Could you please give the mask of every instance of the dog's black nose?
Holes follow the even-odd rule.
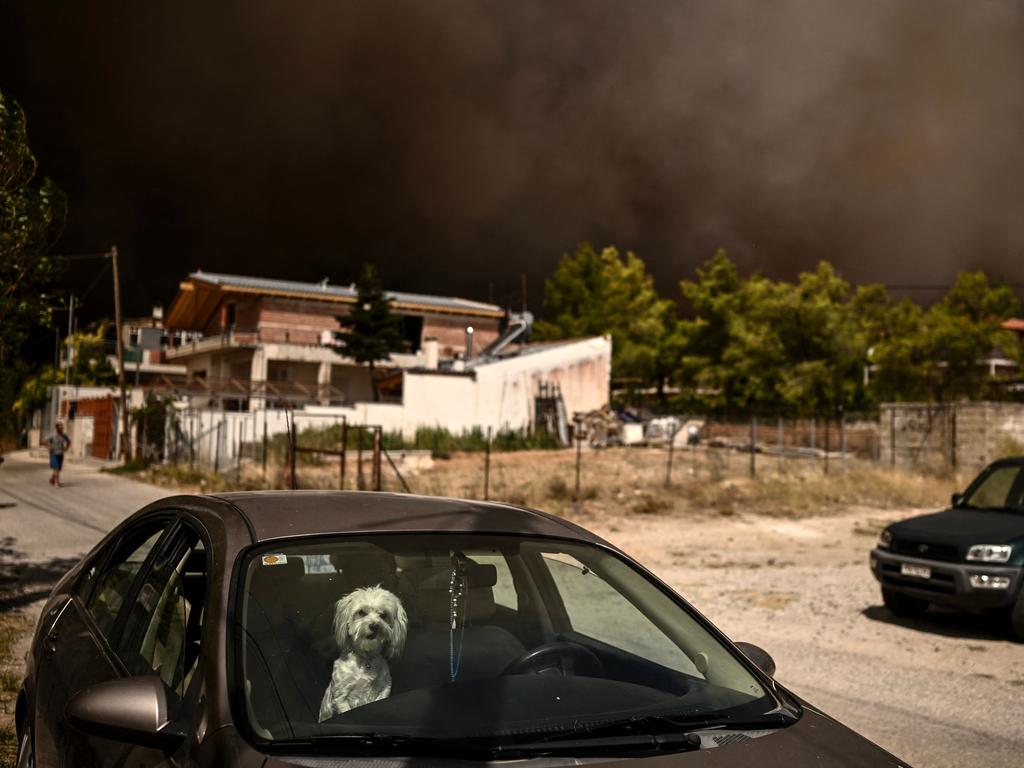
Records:
[[[368,631],[375,632],[380,629],[380,624],[375,621],[367,623]]]

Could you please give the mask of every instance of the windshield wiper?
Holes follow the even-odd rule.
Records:
[[[697,750],[701,743],[699,732],[711,729],[748,730],[766,730],[788,726],[798,719],[794,713],[784,708],[760,717],[740,720],[725,716],[657,714],[637,715],[592,725],[581,724],[571,729],[535,741],[500,744],[471,737],[450,739],[370,732],[349,734],[321,734],[304,739],[282,740],[274,744],[282,750],[300,749],[304,752],[334,755],[371,754],[444,756],[468,759],[492,757],[510,758],[520,755],[572,754],[581,756],[619,752],[631,754],[650,754]]]
[[[366,753],[379,754],[383,751],[390,754],[401,755],[455,755],[478,754],[480,750],[461,745],[457,740],[399,735],[373,732],[351,734],[321,734],[304,739],[284,740],[276,743],[283,748],[291,748],[295,747],[321,754],[359,754]]]
[[[787,709],[781,709],[759,717],[740,720],[727,715],[723,716],[660,714],[641,714],[592,725],[582,724],[570,731],[548,737],[545,742],[560,742],[567,739],[579,738],[581,734],[586,734],[585,739],[590,736],[599,737],[610,734],[620,734],[688,737],[697,731],[715,728],[727,728],[731,730],[758,730],[785,727],[797,721],[798,715]]]
[[[570,753],[575,756],[606,755],[612,752],[625,751],[632,755],[668,752],[690,751],[700,749],[701,741],[696,733],[668,733],[666,734],[640,734],[624,736],[585,738],[551,739],[534,742],[517,743],[492,747],[490,751],[495,757],[504,758],[526,755],[533,757],[561,753]]]

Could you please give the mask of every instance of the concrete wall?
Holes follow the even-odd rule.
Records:
[[[880,460],[884,466],[954,466],[969,471],[977,471],[991,461],[1005,454],[1015,444],[1024,446],[1024,404],[983,401],[936,405],[917,403],[882,404],[880,418]]]
[[[480,365],[464,373],[448,373],[424,371],[408,371],[404,373],[402,404],[358,403],[351,408],[338,409],[357,423],[381,424],[387,430],[401,431],[406,437],[412,437],[418,427],[444,427],[455,433],[471,430],[475,427],[517,430],[532,427],[535,400],[540,382],[557,383],[561,388],[568,414],[600,408],[608,403],[611,365],[611,339],[606,337],[597,337],[538,349],[522,355]]]

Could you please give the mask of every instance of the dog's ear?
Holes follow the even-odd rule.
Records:
[[[391,593],[388,593],[390,597],[391,609],[393,616],[391,640],[386,651],[387,658],[393,658],[401,654],[404,649],[406,641],[408,620],[406,612],[400,599]]]
[[[355,592],[352,592],[336,601],[333,625],[333,629],[336,642],[339,648],[343,653],[351,650],[351,639],[348,630],[353,609]]]

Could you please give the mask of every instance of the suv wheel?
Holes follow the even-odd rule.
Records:
[[[912,597],[890,589],[882,588],[882,596],[884,604],[890,611],[898,616],[910,617],[922,615],[927,609],[929,604],[928,601]]]
[[[1024,641],[1024,587],[1022,587],[1017,596],[1010,613],[1010,624],[1012,633],[1018,641]]]

